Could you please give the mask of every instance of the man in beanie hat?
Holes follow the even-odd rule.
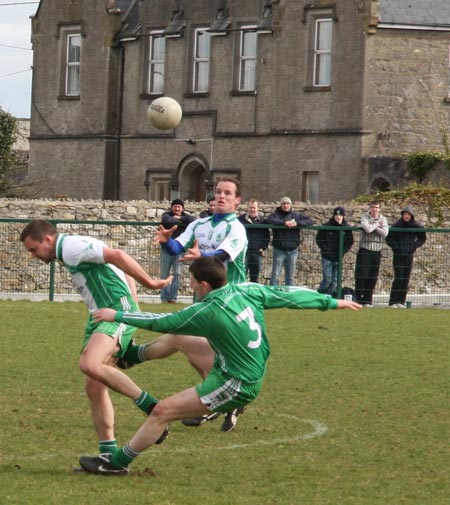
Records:
[[[300,243],[300,226],[309,226],[313,224],[311,218],[297,212],[292,209],[292,200],[288,197],[282,197],[280,201],[280,206],[276,208],[274,213],[267,217],[266,224],[279,225],[272,230],[273,240],[272,239],[273,251],[272,273],[270,281],[270,285],[278,285],[281,272],[284,265],[285,275],[285,285],[292,285],[297,284],[294,280],[296,269],[298,254],[298,247]]]
[[[416,250],[424,244],[426,240],[426,234],[423,230],[423,226],[415,220],[413,206],[407,205],[401,212],[401,218],[392,225],[394,230],[391,229],[386,239],[387,244],[393,250],[393,259],[394,279],[391,288],[389,306],[393,308],[405,308],[405,304],[408,287],[413,264],[413,256]],[[409,232],[403,230],[413,230]]]
[[[345,219],[345,209],[342,207],[336,207],[333,211],[332,217],[322,226],[333,227],[333,229],[320,229],[316,236],[316,242],[321,252],[321,260],[323,277],[318,289],[320,293],[332,295],[336,289],[339,261],[342,261],[343,257],[351,248],[354,242],[353,234],[351,230],[342,231],[342,226],[349,226]],[[343,232],[343,245],[342,256],[340,256],[340,236]]]
[[[160,291],[161,303],[176,303],[181,275],[182,264],[179,260],[183,254],[173,255],[170,254],[161,246],[160,259],[160,272],[166,279],[172,269],[173,282]],[[183,199],[174,199],[171,203],[171,209],[162,214],[161,223],[165,229],[169,229],[176,225],[177,227],[172,236],[174,238],[178,237],[185,229],[187,225],[195,220],[195,217],[185,212]]]

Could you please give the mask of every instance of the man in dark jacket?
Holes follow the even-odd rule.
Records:
[[[413,256],[416,250],[424,244],[426,240],[426,234],[423,227],[419,222],[415,220],[413,206],[407,205],[401,212],[401,218],[392,225],[393,228],[400,230],[390,230],[386,238],[386,242],[393,252],[393,260],[394,278],[391,289],[389,302],[389,306],[393,308],[405,308],[405,302],[411,273],[413,264]]]
[[[238,220],[245,226],[248,240],[248,246],[246,254],[246,273],[249,273],[250,282],[258,282],[259,274],[261,269],[263,253],[268,247],[270,240],[270,233],[268,228],[263,228],[255,225],[264,225],[265,221],[264,217],[258,213],[258,201],[254,199],[250,199],[247,206],[247,212],[239,216]]]
[[[181,275],[182,263],[178,261],[182,255],[172,256],[161,247],[160,258],[160,272],[165,275],[164,279],[168,277],[171,269],[172,269],[173,280],[171,284],[162,289],[160,293],[161,302],[176,303]],[[187,225],[196,219],[193,215],[187,214],[184,210],[184,202],[180,199],[174,199],[171,203],[171,209],[163,213],[161,220],[162,226],[166,229],[170,229],[175,225],[179,226],[172,235],[172,239],[180,235],[185,229]]]
[[[284,265],[285,273],[285,285],[292,285],[296,284],[294,280],[298,255],[298,247],[300,243],[300,227],[313,225],[313,221],[308,217],[293,210],[290,197],[283,197],[280,201],[280,206],[276,208],[275,212],[268,217],[266,221],[269,224],[278,225],[279,227],[273,229],[273,238],[272,242],[273,248],[273,256],[272,273],[270,281],[270,285],[278,285],[281,270]]]
[[[339,260],[342,262],[343,257],[351,248],[354,242],[353,234],[351,230],[345,230],[343,233],[343,244],[342,257],[339,259],[340,246],[340,236],[342,232],[341,228],[349,225],[345,220],[345,209],[342,207],[336,207],[333,211],[333,216],[323,226],[332,227],[335,229],[323,229],[319,230],[316,236],[316,242],[321,252],[321,258],[323,277],[318,289],[320,293],[332,295],[336,289]]]

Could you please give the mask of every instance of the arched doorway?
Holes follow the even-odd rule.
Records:
[[[370,186],[370,190],[373,192],[379,191],[384,192],[390,191],[391,187],[391,186],[390,182],[383,177],[378,177],[371,182]]]
[[[197,201],[206,201],[206,200],[212,189],[213,184],[210,173],[209,168],[205,162],[198,156],[191,156],[180,164],[177,174],[177,179],[179,191],[179,197],[184,200]]]

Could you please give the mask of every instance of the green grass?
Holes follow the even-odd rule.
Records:
[[[272,349],[267,377],[261,395],[240,419],[236,430],[228,434],[219,433],[220,419],[195,430],[173,423],[170,438],[162,445],[148,450],[135,461],[129,478],[107,478],[72,473],[80,454],[94,454],[98,448],[83,388],[83,376],[78,370],[78,356],[86,313],[83,303],[0,301],[2,328],[1,348],[2,352],[0,403],[0,504],[93,505],[154,503],[160,505],[258,505],[362,505],[383,504],[448,505],[450,497],[448,463],[450,459],[448,311],[437,309],[338,311],[268,311],[267,322]],[[197,382],[197,377],[181,354],[162,361],[144,364],[129,371],[136,382],[162,398]],[[127,441],[144,419],[130,401],[114,393],[117,437],[120,443]],[[138,341],[145,341],[155,335],[139,330]],[[160,310],[160,306],[152,305],[150,310]]]

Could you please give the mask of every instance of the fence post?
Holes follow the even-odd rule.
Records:
[[[49,290],[49,301],[54,301],[55,281],[55,261],[50,262],[50,274],[49,279],[50,283]]]
[[[339,235],[338,262],[337,281],[336,292],[336,296],[339,300],[342,296],[342,276],[343,268],[344,246],[344,240],[345,230],[339,230]]]

